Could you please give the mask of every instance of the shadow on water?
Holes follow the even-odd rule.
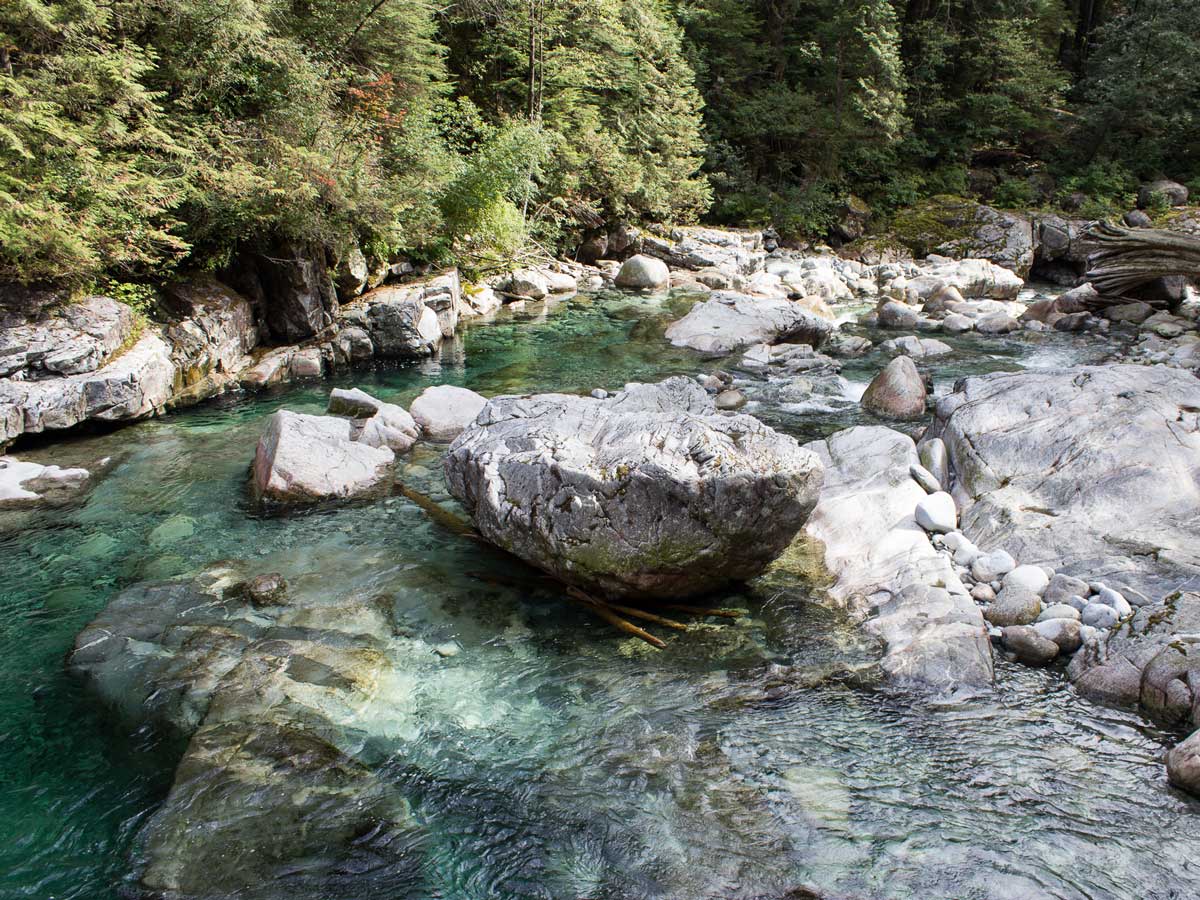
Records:
[[[1200,896],[1200,808],[1164,785],[1161,736],[1128,713],[1098,708],[1078,698],[1059,673],[1000,665],[995,693],[933,705],[879,687],[873,676],[877,647],[837,614],[815,602],[787,561],[762,580],[711,601],[747,610],[735,624],[695,627],[660,653],[617,635],[537,582],[518,562],[447,533],[401,496],[306,516],[252,517],[244,503],[245,476],[264,418],[278,408],[322,412],[330,386],[356,386],[405,405],[429,383],[460,383],[485,393],[589,390],[729,365],[667,346],[661,331],[688,298],[582,297],[475,325],[439,360],[377,369],[252,396],[231,395],[195,409],[115,432],[30,450],[31,457],[84,466],[111,456],[112,467],[81,504],[0,517],[0,759],[0,897],[111,898],[127,880],[136,834],[168,789],[180,746],[116,723],[62,671],[75,635],[123,588],[140,581],[190,575],[219,559],[240,559],[286,576],[298,601],[329,604],[384,597],[396,630],[430,647],[452,643],[454,653],[394,654],[395,684],[386,708],[351,724],[361,759],[408,800],[419,832],[417,874],[378,873],[379,896],[482,898],[783,898],[809,884],[831,898],[1182,898]],[[955,356],[938,364],[941,382],[971,370],[1084,360],[1098,351],[1083,338],[1054,335],[954,339]],[[856,408],[808,417],[764,404],[754,412],[803,438],[865,420]],[[445,503],[440,447],[421,445],[399,465],[398,478]],[[877,353],[846,366],[846,380],[862,382],[883,363]]]

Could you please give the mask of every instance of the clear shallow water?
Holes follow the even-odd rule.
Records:
[[[844,674],[868,668],[875,650],[829,611],[812,603],[787,566],[723,601],[749,610],[744,621],[674,637],[670,651],[657,654],[618,636],[547,591],[510,585],[528,574],[517,564],[447,534],[398,497],[324,514],[265,520],[248,514],[244,479],[264,417],[278,407],[320,412],[332,382],[320,382],[255,397],[234,397],[118,432],[33,450],[28,457],[89,465],[111,455],[110,470],[80,507],[0,516],[0,897],[111,898],[127,881],[137,830],[164,797],[182,747],[114,722],[62,670],[74,636],[121,588],[143,580],[190,574],[219,559],[244,559],[288,577],[294,597],[330,602],[386,595],[396,621],[429,646],[453,640],[463,649],[448,660],[428,654],[393,659],[406,687],[386,714],[357,725],[371,734],[370,758],[380,775],[401,786],[423,831],[421,870],[412,897],[775,898],[805,883],[838,898],[1200,897],[1200,806],[1167,788],[1161,765],[1162,737],[1135,717],[1080,701],[1059,674],[1001,665],[995,695],[953,705],[925,705]],[[472,329],[439,363],[367,372],[339,380],[407,404],[428,383],[456,382],[483,391],[588,390],[717,366],[665,345],[660,329],[689,302],[581,298]],[[1051,335],[957,339],[955,357],[938,364],[939,386],[968,371],[1091,358],[1095,343]],[[859,412],[805,416],[763,406],[755,412],[805,439],[859,420]],[[440,491],[439,451],[423,447],[407,460],[400,477],[432,493]],[[881,363],[875,355],[847,367],[846,378],[861,381]]]

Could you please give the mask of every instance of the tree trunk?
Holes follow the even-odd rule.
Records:
[[[1200,279],[1200,238],[1170,231],[1150,229],[1132,229],[1100,222],[1088,232],[1088,238],[1097,244],[1097,248],[1088,258],[1088,266],[1085,277],[1102,296],[1118,297],[1142,285],[1164,277],[1181,276],[1191,279]]]

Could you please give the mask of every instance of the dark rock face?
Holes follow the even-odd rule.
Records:
[[[312,336],[331,323],[337,304],[335,289],[327,267],[324,251],[320,247],[286,244],[278,250],[255,257],[255,264],[265,303],[265,319],[272,336],[282,342],[296,342]]]
[[[1064,286],[1071,286],[1077,284],[1086,271],[1088,254],[1092,249],[1086,238],[1086,233],[1092,222],[1080,219],[1066,219],[1056,216],[1049,216],[1037,220],[1035,226],[1037,239],[1035,258],[1031,273],[1033,277]]]
[[[200,273],[168,286],[164,291],[164,306],[175,319],[163,329],[178,370],[177,387],[195,401],[217,393],[233,380],[248,361],[247,356],[259,343],[259,335],[251,302],[209,274]]]
[[[444,463],[448,485],[488,540],[568,583],[610,594],[669,598],[699,593],[757,575],[787,547],[816,503],[822,468],[813,454],[749,416],[719,416],[706,392],[690,378],[674,378],[657,385],[631,385],[608,400],[554,394],[493,399],[454,443]]]

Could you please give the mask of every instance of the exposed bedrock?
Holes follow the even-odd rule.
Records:
[[[674,345],[716,355],[722,355],[749,345],[787,341],[820,347],[834,329],[832,323],[799,303],[779,298],[754,297],[749,295],[722,291],[714,292],[710,298],[694,305],[687,315],[667,328],[666,337]]]
[[[835,579],[827,596],[864,622],[864,628],[885,641],[884,671],[896,684],[945,692],[989,686],[994,678],[991,651],[984,619],[946,556],[939,554],[916,518],[918,508],[929,496],[910,473],[921,466],[913,439],[886,427],[855,427],[805,446],[818,454],[825,469],[825,486],[804,530],[824,545],[824,563]]]
[[[931,435],[944,438],[955,477],[954,493],[962,515],[963,530],[984,549],[1000,545],[1023,563],[1047,565],[1090,581],[1110,581],[1158,599],[1200,573],[1200,382],[1190,373],[1158,366],[1117,365],[988,375],[964,379],[955,392],[939,400]]]
[[[821,467],[815,455],[750,416],[721,416],[704,389],[689,378],[673,378],[656,385],[633,385],[606,399],[555,394],[494,398],[452,445],[444,463],[448,484],[488,540],[564,581],[608,594],[667,598],[699,593],[757,575],[788,546],[815,504],[821,483]]]
[[[1002,545],[1025,563],[1044,564],[1090,583],[1101,598],[1118,593],[1128,619],[1110,634],[1106,628],[1084,643],[1067,670],[1082,694],[1100,701],[1137,707],[1152,718],[1176,725],[1200,724],[1200,594],[1193,592],[1200,581],[1200,380],[1190,373],[1161,366],[1116,365],[969,377],[938,404],[933,431],[944,439],[956,481],[954,491],[962,515],[963,531],[985,549]],[[1172,755],[1172,779],[1199,793],[1193,760],[1185,749]]]

